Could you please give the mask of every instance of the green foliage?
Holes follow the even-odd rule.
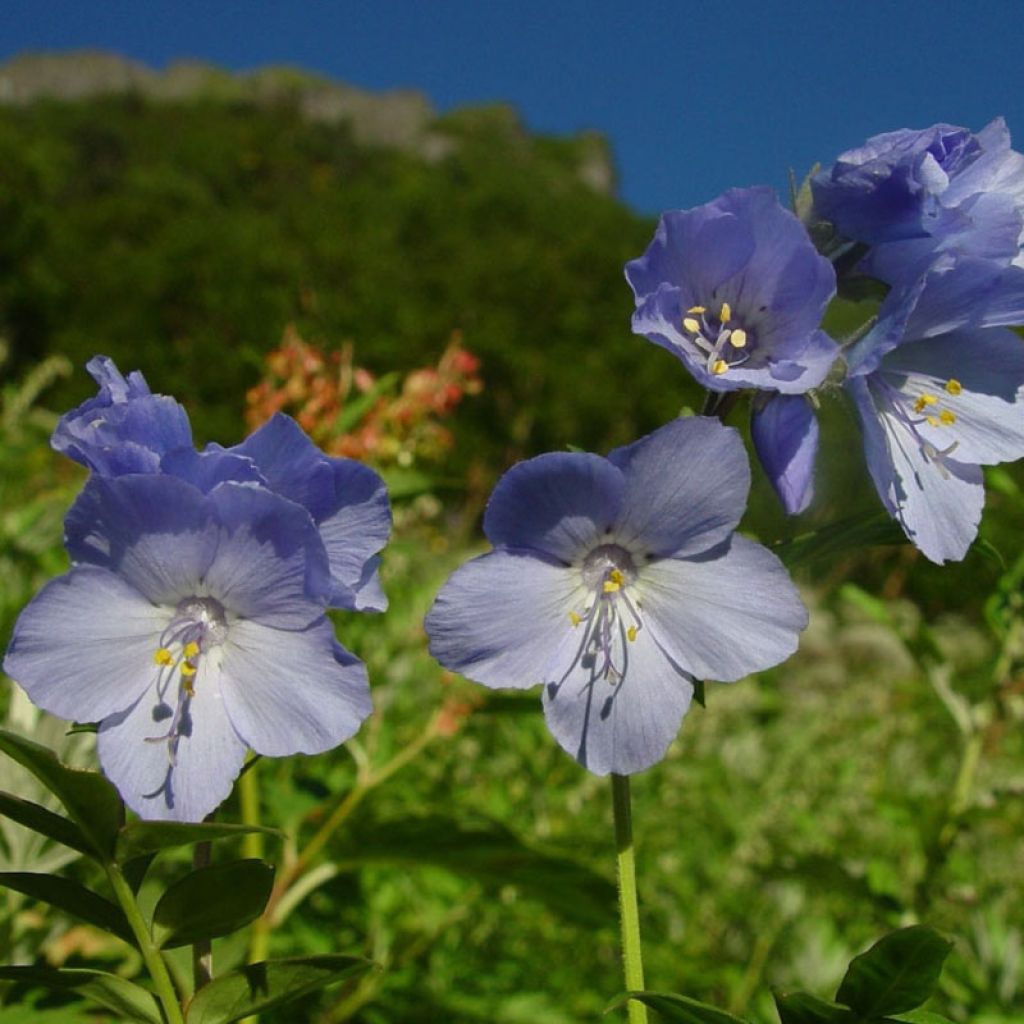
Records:
[[[0,967],[0,981],[6,981],[30,987],[38,987],[52,991],[75,993],[116,1013],[121,1021],[141,1022],[141,1024],[163,1024],[158,1004],[150,992],[115,975],[93,970],[71,969],[58,970],[35,967]],[[0,1010],[0,1020],[6,1024],[6,1016]]]

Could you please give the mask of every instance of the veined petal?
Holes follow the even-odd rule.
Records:
[[[627,640],[624,624],[620,623],[621,678],[613,683],[595,673],[593,666],[575,656],[580,641],[574,635],[567,638],[548,667],[543,699],[547,725],[558,743],[586,769],[598,775],[637,773],[660,761],[678,731],[693,694],[692,680],[668,659],[645,628],[639,630],[634,641]]]
[[[788,515],[796,515],[806,510],[814,496],[814,467],[818,445],[819,430],[813,407],[803,396],[775,395],[761,408],[754,408],[751,427],[752,439],[760,461]]]
[[[882,397],[872,392],[870,378],[856,378],[847,382],[864,429],[867,464],[878,493],[886,507],[902,527],[910,540],[931,560],[938,563],[962,559],[976,535],[984,502],[982,471],[979,466],[963,463],[939,451],[928,452]]]
[[[172,607],[195,590],[196,583],[204,577],[217,547],[219,527],[201,491],[182,480],[167,476],[134,474],[110,479],[94,475],[88,480],[65,519],[65,545],[73,560],[107,568],[117,573],[153,603]]]
[[[302,629],[323,614],[329,586],[327,560],[321,539],[307,511],[295,502],[262,488],[226,482],[218,487],[208,496],[223,527],[216,554],[205,576],[205,588],[234,614],[282,629]]]
[[[430,639],[430,654],[443,665],[489,687],[526,689],[543,681],[550,660],[572,628],[569,612],[578,610],[586,596],[576,571],[522,551],[499,549],[472,560],[454,572],[439,593],[423,624]]]
[[[626,482],[623,507],[614,525],[614,541],[653,556],[682,555],[708,550],[727,538],[736,527],[745,509],[750,482],[749,463],[738,432],[722,426],[717,419],[697,416],[674,420],[637,442],[611,452],[607,460],[622,470]]]
[[[514,465],[497,483],[487,507],[484,519],[484,532],[493,545],[536,550],[570,564],[587,552],[618,518],[624,497],[624,481],[622,473],[606,459],[590,453],[547,453]]]
[[[935,409],[954,415],[955,422],[934,426],[925,419],[918,427],[922,437],[940,451],[955,442],[954,456],[958,462],[986,464],[1015,460],[1024,456],[1024,340],[1007,328],[991,328],[982,330],[957,332],[906,344],[893,351],[882,363],[882,371],[888,379],[903,380],[902,391],[912,395],[926,393],[938,398]],[[954,380],[956,393],[951,395],[945,386]]]
[[[703,559],[664,559],[645,566],[636,589],[644,622],[659,645],[681,669],[698,678],[728,682],[780,663],[797,649],[799,632],[807,626],[807,613],[782,563],[767,548],[736,535],[728,547]]]
[[[194,685],[195,696],[188,701],[173,761],[166,734],[173,719],[176,694],[159,695],[155,686],[148,689],[131,707],[102,721],[96,742],[101,766],[128,806],[143,818],[199,822],[229,796],[244,759],[246,746],[233,729],[223,706],[215,651],[201,659]]]
[[[4,662],[4,671],[17,681],[37,705],[63,719],[94,722],[129,706],[156,679],[157,671],[153,657],[171,613],[168,609],[156,607],[120,577],[102,568],[83,565],[48,583],[20,614]]]
[[[233,622],[223,653],[220,686],[229,717],[238,735],[254,750],[267,756],[284,756],[296,753],[315,754],[335,747],[352,737],[372,710],[366,666],[336,643],[332,626],[326,619],[321,619],[302,631],[281,631],[249,621]]]

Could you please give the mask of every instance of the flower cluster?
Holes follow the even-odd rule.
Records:
[[[763,188],[730,191],[706,206],[663,214],[648,252],[625,266],[635,297],[634,331],[675,353],[697,380],[713,392],[753,389],[752,439],[761,462],[788,513],[804,512],[812,500],[819,435],[814,396],[835,382],[851,398],[862,426],[867,467],[883,504],[918,548],[936,563],[963,557],[976,534],[984,500],[981,466],[1024,456],[1024,343],[1007,327],[1024,324],[1024,156],[1012,150],[1006,126],[999,118],[977,134],[949,125],[885,133],[846,153],[810,180],[810,232]],[[820,319],[838,284],[831,263],[816,251],[812,238],[827,239],[826,251],[840,270],[840,290],[851,276],[873,277],[889,291],[872,326],[840,347],[820,331]]]
[[[109,358],[97,357],[87,366],[99,385],[98,395],[61,419],[53,435],[53,446],[92,471],[65,522],[65,542],[74,567],[45,586],[19,617],[3,666],[40,707],[64,718],[97,722],[100,763],[130,807],[143,817],[199,821],[227,797],[248,749],[269,756],[326,751],[351,737],[372,708],[365,666],[337,643],[327,608],[381,610],[387,605],[377,577],[378,554],[390,533],[390,512],[384,484],[373,471],[353,461],[323,456],[292,419],[280,414],[238,446],[195,451],[185,410],[171,398],[151,394],[140,373],[123,377]]]
[[[287,329],[282,345],[267,357],[267,376],[247,394],[247,422],[254,429],[278,412],[292,410],[299,424],[326,453],[371,461],[378,465],[409,465],[419,460],[436,460],[450,449],[455,438],[439,421],[451,415],[465,396],[478,394],[482,389],[479,358],[462,346],[460,332],[455,332],[436,366],[413,370],[400,382],[394,377],[377,378],[366,369],[354,365],[351,344],[327,355],[301,338],[292,326]]]

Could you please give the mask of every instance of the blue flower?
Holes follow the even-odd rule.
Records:
[[[526,688],[542,682],[545,717],[556,740],[585,767],[596,774],[639,772],[662,759],[688,708],[695,678],[731,681],[780,662],[793,652],[808,616],[782,564],[762,546],[733,534],[748,498],[749,468],[739,435],[710,418],[696,417],[670,423],[649,436],[604,458],[588,453],[549,453],[515,465],[497,484],[485,514],[484,530],[495,549],[457,569],[442,589],[425,621],[432,655],[445,666],[489,687]]]
[[[156,472],[183,478],[205,492],[226,481],[259,485],[303,506],[317,526],[329,557],[331,572],[330,607],[381,612],[388,606],[378,578],[379,554],[390,534],[391,516],[385,483],[377,473],[355,460],[325,456],[288,415],[277,414],[242,443],[227,449],[213,443],[197,454],[185,410],[172,398],[151,394],[141,374],[133,371],[125,381],[110,358],[97,356],[87,366],[101,387],[100,394],[61,419],[52,439],[53,446],[102,476],[117,476],[128,473]]]
[[[248,748],[268,756],[323,752],[350,738],[371,709],[365,666],[340,646],[324,613],[331,587],[328,557],[316,527],[304,507],[261,487],[227,481],[206,494],[186,481],[164,474],[134,474],[111,478],[93,474],[69,514],[65,538],[74,568],[45,586],[19,617],[3,666],[39,706],[63,718],[99,722],[98,749],[101,765],[132,809],[145,818],[200,821],[228,796]]]
[[[98,394],[61,418],[50,440],[53,448],[93,471],[107,475],[157,471],[163,454],[173,449],[192,444],[191,428],[185,410],[172,398],[152,394],[142,374],[137,371],[130,373],[126,380],[109,357],[95,356],[87,365],[87,369],[101,387]]]
[[[799,220],[780,206],[770,188],[732,189],[712,202],[688,211],[663,213],[654,238],[643,256],[626,264],[626,276],[637,298],[632,330],[674,353],[701,385],[716,392],[754,388],[793,394],[805,392],[823,382],[838,352],[836,344],[818,328],[825,308],[835,292],[835,275],[830,263],[817,253]]]
[[[893,285],[920,277],[940,253],[985,257],[1005,265],[1019,259],[1024,222],[1024,156],[1011,149],[1009,133],[1003,120],[998,117],[976,135],[961,127],[941,123],[924,130],[901,130],[874,136],[861,147],[842,154],[833,166],[816,174],[811,183],[816,214],[832,223],[843,236],[869,244],[871,248],[859,269]]]
[[[755,403],[751,424],[751,437],[760,461],[786,512],[792,516],[807,510],[814,496],[813,472],[818,448],[819,432],[818,423],[812,406],[805,396],[776,394],[769,397],[767,401]]]
[[[935,270],[910,286],[892,291],[884,303],[876,327],[850,350],[846,389],[853,399],[863,428],[868,468],[882,502],[913,543],[933,562],[962,559],[976,535],[984,502],[982,466],[1024,457],[1024,340],[1003,325],[1019,323],[1024,317],[1024,269],[1014,266],[1001,269],[982,259],[963,259]]]

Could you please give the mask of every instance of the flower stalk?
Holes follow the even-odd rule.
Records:
[[[612,786],[615,836],[625,984],[628,991],[640,991],[644,989],[644,980],[632,830],[629,776],[611,774]],[[629,1024],[647,1024],[648,1018],[645,1005],[631,999],[627,1004]]]

